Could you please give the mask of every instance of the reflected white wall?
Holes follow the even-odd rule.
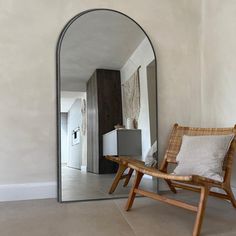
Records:
[[[121,69],[121,82],[122,84],[131,77],[134,72],[136,71],[139,66],[141,66],[139,70],[140,80],[140,113],[138,121],[138,128],[142,130],[142,159],[144,160],[151,146],[150,129],[149,106],[148,98],[147,75],[147,66],[154,60],[154,56],[153,51],[149,42],[147,38],[145,38],[132,54],[125,64]],[[126,122],[124,119],[123,123],[126,124]]]
[[[61,113],[61,162],[62,164],[66,164],[68,161],[69,152],[68,147],[68,118],[68,114],[66,113]]]

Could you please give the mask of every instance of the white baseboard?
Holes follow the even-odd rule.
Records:
[[[87,172],[87,166],[86,165],[82,165],[81,168],[81,172]]]
[[[0,185],[0,202],[7,201],[13,201],[24,200],[37,199],[56,198],[57,196],[57,186],[56,182],[43,182],[41,183],[30,183],[18,184]]]
[[[9,201],[29,200],[34,199],[41,199],[56,198],[57,196],[57,186],[56,182],[44,182],[42,183],[30,183],[18,184],[0,185],[0,202]],[[168,190],[167,186],[165,184],[161,183],[160,190]],[[235,197],[236,195],[236,187],[233,186],[232,189],[234,193]]]

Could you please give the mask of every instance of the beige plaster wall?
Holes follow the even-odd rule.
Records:
[[[203,64],[202,77],[202,99],[203,103],[202,110],[202,122],[204,126],[216,126],[221,127],[233,126],[236,122],[236,0],[230,0],[224,1],[216,0],[208,0],[204,2],[202,16],[203,23],[204,25],[202,39]],[[236,161],[234,162],[233,177],[233,184],[236,188]]]
[[[73,0],[40,0],[0,0],[0,115],[0,161],[0,184],[6,184],[56,181],[56,139],[55,72],[55,52],[57,39],[60,32],[65,23],[76,14],[87,9],[100,7],[111,8],[123,12],[133,18],[146,30],[152,41],[157,54],[158,74],[159,149],[161,156],[165,147],[171,124],[175,122],[188,125],[199,125],[201,118],[200,114],[201,104],[199,97],[201,85],[200,80],[200,45],[199,41],[201,17],[200,16],[201,2],[197,0],[101,0],[85,0],[81,1]]]

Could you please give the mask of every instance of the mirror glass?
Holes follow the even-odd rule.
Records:
[[[128,156],[133,159],[144,160],[156,151],[157,129],[157,105],[156,58],[150,40],[138,24],[124,14],[110,10],[99,9],[85,12],[72,19],[66,26],[60,35],[57,51],[58,105],[59,175],[59,201],[73,201],[127,197],[133,181],[133,174],[126,187],[124,185],[125,179],[121,180],[113,192],[110,190],[119,165],[104,156]],[[151,191],[157,191],[157,182],[145,175],[140,186]]]

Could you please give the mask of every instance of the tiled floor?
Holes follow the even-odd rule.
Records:
[[[123,209],[126,199],[86,202],[82,202],[59,204],[54,199],[25,201],[0,203],[0,235],[3,236],[100,236],[173,236],[191,236],[195,216],[192,212],[152,200],[145,198],[137,198],[131,211],[126,213]],[[206,213],[202,230],[202,236],[236,236],[236,211],[229,202],[210,197],[208,201]],[[192,193],[182,192],[175,196],[183,200],[187,200],[191,202],[196,202],[198,194]]]
[[[124,188],[122,185],[124,180],[121,181],[116,190],[112,195],[108,194],[108,191],[113,181],[115,174],[104,174],[100,175],[91,173],[82,172],[79,170],[62,166],[62,197],[63,201],[79,200],[96,199],[107,198],[120,197],[124,197],[128,196],[129,191],[131,187],[132,179],[128,186]],[[157,183],[151,179],[143,178],[141,185],[144,188],[150,191],[155,191],[157,188]]]

